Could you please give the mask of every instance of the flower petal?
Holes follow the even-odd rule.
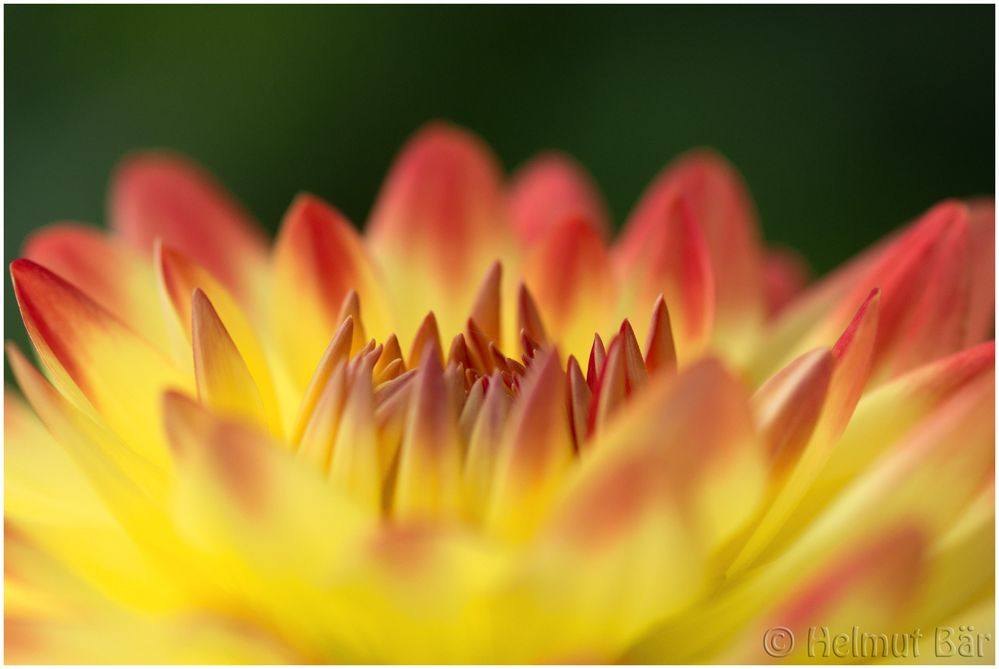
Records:
[[[678,203],[683,202],[681,220],[686,217],[703,238],[713,283],[710,298],[715,316],[714,341],[723,351],[745,348],[745,343],[738,340],[749,336],[761,320],[764,306],[763,299],[762,257],[755,214],[744,184],[733,168],[719,156],[707,151],[699,151],[684,155],[657,177],[636,207],[615,250],[615,261],[619,268],[631,267],[648,253],[648,249],[669,246],[687,247],[681,240],[692,235],[677,227]],[[668,291],[663,290],[672,315],[683,323],[686,317]],[[653,265],[654,269],[662,263],[678,260],[674,254],[660,257]],[[651,302],[646,294],[646,303],[635,306],[646,310]],[[632,269],[634,276],[642,276],[642,269]]]
[[[808,662],[820,658],[860,660],[865,657],[863,648],[850,644],[836,644],[834,637],[842,633],[856,630],[879,635],[884,630],[902,636],[896,629],[897,622],[918,598],[920,581],[927,569],[928,539],[915,528],[902,525],[883,536],[874,537],[870,543],[837,555],[796,583],[794,590],[776,601],[742,636],[734,646],[720,656],[730,662],[761,663],[772,661],[773,655],[767,640],[771,630],[789,630],[798,643],[789,648],[788,661]],[[889,645],[884,645],[884,652],[889,654]],[[896,642],[895,649],[903,648]]]
[[[388,335],[388,329],[379,294],[375,272],[362,242],[352,226],[339,212],[314,196],[302,194],[295,199],[282,223],[272,258],[272,296],[271,319],[275,338],[299,388],[304,389],[330,339],[343,320],[340,316],[341,305],[352,290],[356,293],[364,313],[364,328],[380,339]]]
[[[69,455],[25,402],[11,388],[4,388],[4,427],[6,474],[4,495],[5,519],[14,521],[23,526],[33,522],[59,526],[95,528],[113,526],[113,519],[103,502]]]
[[[798,358],[765,383],[753,396],[758,422],[770,445],[771,460],[776,468],[780,469],[797,460],[801,450],[807,443],[822,412],[834,365],[834,357],[829,349],[817,349]]]
[[[969,203],[969,220],[972,258],[971,279],[966,345],[978,343],[994,332],[995,296],[995,207],[994,200],[974,200]]]
[[[527,555],[525,567],[544,584],[541,611],[574,612],[571,625],[542,618],[542,622],[524,619],[525,626],[543,625],[545,651],[555,656],[573,651],[602,660],[612,659],[652,623],[679,611],[701,593],[712,578],[714,555],[750,520],[763,497],[765,478],[764,450],[755,436],[746,391],[714,360],[696,363],[676,377],[658,376],[619,414],[569,481],[543,527],[536,549]]]
[[[375,429],[374,401],[372,381],[372,369],[374,361],[368,360],[353,370],[352,378],[333,446],[329,472],[330,481],[375,514],[380,513],[382,502],[382,471],[387,469],[387,464],[381,462],[378,436]]]
[[[159,274],[161,299],[174,342],[175,355],[189,367],[192,360],[191,353],[195,331],[193,317],[195,312],[194,295],[200,292],[207,300],[250,375],[259,395],[265,423],[278,435],[282,431],[281,416],[292,416],[300,394],[289,390],[285,384],[281,384],[283,368],[264,349],[257,335],[258,330],[231,294],[209,271],[178,251],[157,243],[155,253]]]
[[[155,463],[166,463],[166,447],[155,427],[160,424],[159,394],[168,387],[191,388],[190,380],[178,371],[149,343],[70,284],[30,260],[20,259],[11,264],[11,271],[15,292],[25,325],[43,363],[52,375],[56,385],[71,398],[90,403],[103,418],[130,446]]]
[[[650,376],[659,372],[672,373],[676,371],[677,362],[671,322],[668,309],[661,294],[657,299],[653,311],[646,341],[645,365]]]
[[[499,372],[495,372],[488,380],[482,404],[468,441],[467,455],[464,466],[464,476],[466,484],[466,496],[472,516],[476,518],[483,517],[488,508],[493,486],[496,479],[497,458],[500,451],[503,434],[512,403],[512,399],[503,386]]]
[[[781,314],[757,355],[754,365],[755,373],[765,375],[788,360],[819,345],[841,329],[850,318],[855,305],[874,287],[882,292],[882,308],[873,374],[876,380],[884,380],[962,348],[969,321],[971,274],[968,210],[962,203],[944,202],[931,209],[905,230],[887,239],[811,289]]]
[[[873,291],[857,312],[851,323],[832,348],[834,363],[826,389],[821,413],[806,442],[793,451],[785,451],[777,469],[773,470],[772,493],[769,505],[730,566],[727,574],[731,576],[746,568],[765,553],[788,519],[817,478],[830,457],[858,402],[868,379],[878,331],[880,296],[878,291]]]
[[[236,346],[204,292],[195,288],[192,300],[192,318],[194,366],[199,398],[206,407],[221,413],[243,418],[265,427],[268,421],[261,394]],[[279,426],[273,424],[271,428],[280,431]]]
[[[452,402],[448,398],[444,375],[436,354],[431,350],[426,350],[415,378],[401,450],[393,507],[394,515],[403,520],[454,515],[461,509],[461,446]]]
[[[583,168],[570,158],[560,153],[553,152],[538,156],[519,169],[512,179],[507,201],[513,227],[525,244],[536,243],[545,237],[552,227],[572,218],[580,218],[592,226],[601,238],[606,239],[610,237],[610,223],[606,208],[594,184]]]
[[[969,384],[980,378],[994,373],[994,342],[988,342],[914,370],[866,394],[860,401],[846,429],[808,494],[808,504],[800,504],[788,521],[783,534],[788,537],[800,531],[841,491],[865,471],[909,430]]]
[[[497,457],[491,504],[490,523],[506,536],[523,537],[530,535],[553,497],[564,474],[573,461],[574,449],[566,401],[566,379],[556,350],[548,350],[538,358],[522,382],[519,395],[514,401]]]
[[[644,230],[638,243],[632,241],[640,238],[637,233],[627,234],[613,250],[615,267],[622,278],[623,304],[630,320],[641,325],[649,309],[662,296],[670,310],[673,325],[674,343],[678,359],[683,363],[697,357],[709,343],[714,327],[716,300],[716,287],[710,252],[703,230],[687,197],[670,197],[657,225],[639,226],[637,230]]]
[[[496,260],[507,260],[510,247],[509,232],[503,224],[503,200],[499,165],[484,144],[467,132],[443,123],[436,123],[425,127],[408,142],[397,159],[384,185],[367,226],[367,239],[386,276],[394,313],[398,318],[395,331],[403,341],[411,339],[425,313],[433,308],[447,336],[461,330],[474,296],[475,284]]]
[[[718,649],[739,638],[752,618],[766,614],[776,601],[793,599],[808,581],[844,556],[861,551],[899,533],[918,533],[928,555],[938,555],[943,547],[939,542],[951,532],[972,503],[985,492],[992,507],[991,489],[994,460],[994,373],[968,384],[931,413],[870,470],[853,482],[792,544],[738,581],[731,588],[671,621],[646,638],[626,659],[632,662],[662,661],[663,656],[674,662],[695,662],[717,657]],[[884,556],[868,562],[874,570],[901,564]],[[863,620],[864,603],[850,614],[855,620],[842,621],[848,629]],[[937,620],[921,620],[913,623],[923,628],[937,624]],[[758,635],[748,641],[756,650],[762,637]],[[895,594],[914,590],[902,584]],[[883,623],[869,629],[888,629]],[[871,605],[872,613],[883,609]],[[903,555],[912,548],[892,554]]]
[[[126,246],[91,227],[72,223],[61,223],[47,226],[32,234],[25,243],[23,256],[45,267],[74,285],[96,302],[123,321],[160,349],[166,350],[167,343],[164,333],[162,315],[158,308],[156,297],[157,292],[155,275],[144,258]]]
[[[610,310],[615,292],[607,252],[603,242],[590,225],[577,218],[563,221],[551,228],[547,236],[535,246],[525,262],[524,272],[525,284],[535,299],[549,336],[554,344],[574,355],[581,356],[587,352],[595,329],[602,329],[612,317]]]
[[[109,199],[111,225],[135,247],[150,254],[157,239],[189,256],[219,277],[229,290],[242,299],[250,296],[258,286],[266,257],[267,241],[257,225],[213,178],[196,165],[179,156],[162,153],[148,153],[132,156],[119,165],[113,177]]]

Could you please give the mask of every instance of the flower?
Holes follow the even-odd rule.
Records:
[[[37,232],[11,267],[17,301],[43,372],[12,346],[7,356],[24,396],[6,391],[6,659],[17,662],[758,662],[826,656],[814,629],[891,633],[959,624],[992,634],[994,563],[994,209],[993,201],[944,202],[810,288],[796,255],[763,247],[748,194],[732,167],[711,152],[686,154],[656,178],[614,243],[605,206],[584,172],[565,156],[548,154],[527,165],[506,188],[490,150],[462,129],[434,123],[410,140],[392,169],[362,238],[337,210],[311,194],[296,197],[272,249],[248,215],[208,175],[178,156],[133,155],[115,173],[110,194],[111,233],[60,223]]]

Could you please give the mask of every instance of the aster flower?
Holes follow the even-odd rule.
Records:
[[[563,155],[545,155],[527,165],[505,187],[497,162],[478,138],[439,123],[421,131],[402,149],[361,237],[337,209],[309,194],[296,197],[272,247],[245,211],[205,173],[178,156],[143,153],[123,162],[109,191],[110,233],[66,222],[35,233],[11,268],[15,294],[39,363],[8,346],[8,358],[21,390],[6,393],[5,652],[13,662],[754,662],[808,658],[807,631],[814,626],[888,633],[953,624],[994,632],[994,207],[992,201],[945,201],[810,288],[796,255],[763,246],[748,193],[731,166],[711,152],[686,154],[655,179],[615,241],[601,198],[582,169]]]

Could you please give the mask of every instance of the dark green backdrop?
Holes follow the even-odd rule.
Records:
[[[26,232],[55,219],[102,222],[106,177],[119,155],[139,147],[170,147],[190,154],[213,170],[272,231],[296,190],[310,190],[334,202],[358,223],[364,220],[391,157],[409,133],[426,120],[441,116],[472,128],[488,139],[508,169],[544,148],[560,148],[580,158],[599,182],[618,224],[657,170],[685,148],[707,144],[726,154],[743,172],[755,196],[766,237],[799,248],[821,273],[940,198],[994,191],[994,7],[486,7],[5,7],[5,261],[15,258]],[[5,321],[8,337],[21,335],[8,279]]]

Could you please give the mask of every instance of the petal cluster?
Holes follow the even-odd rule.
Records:
[[[423,129],[402,148],[362,235],[336,208],[307,193],[295,197],[272,247],[250,216],[208,174],[177,155],[143,154],[124,161],[112,180],[109,233],[70,222],[34,234],[11,267],[15,294],[39,364],[11,346],[7,356],[21,391],[6,390],[5,652],[17,662],[764,662],[776,659],[761,643],[769,629],[784,627],[800,637],[815,625],[887,631],[950,624],[994,628],[994,206],[991,200],[942,202],[813,286],[796,255],[763,244],[747,190],[731,165],[708,151],[685,154],[654,179],[615,241],[601,196],[581,167],[559,153],[540,156],[506,182],[497,161],[478,137],[440,122]]]

